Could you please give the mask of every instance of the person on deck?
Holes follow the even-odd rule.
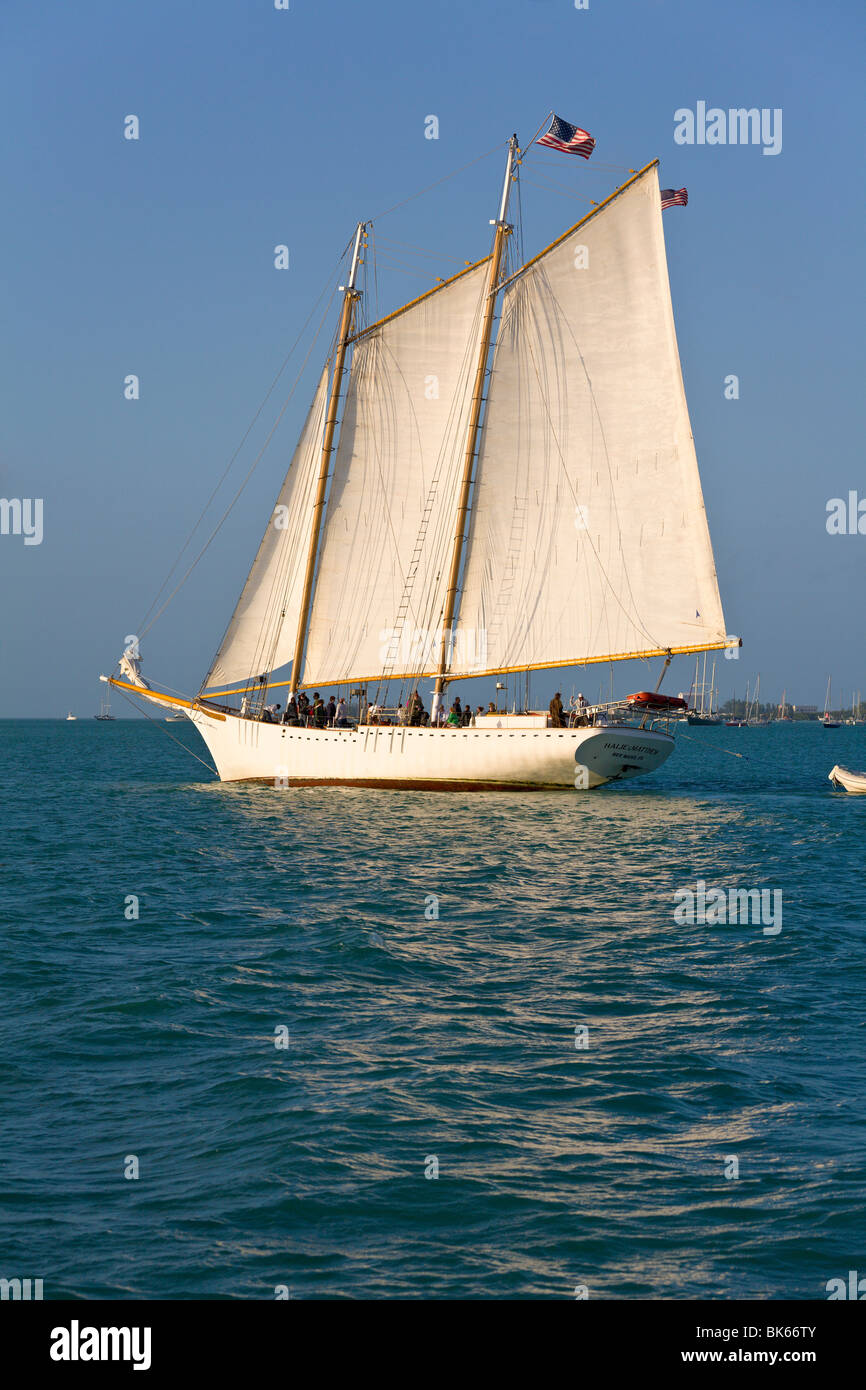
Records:
[[[462,713],[459,707],[459,700],[455,700],[452,705],[446,721],[446,727],[453,728],[457,728],[461,726],[462,718]]]
[[[346,728],[348,724],[347,715],[347,705],[345,699],[340,697],[336,705],[334,722],[335,728]]]
[[[333,726],[336,713],[336,705],[333,694],[331,695],[326,708],[327,720],[329,726]]]
[[[557,692],[549,705],[550,718],[552,727],[559,728],[563,728],[563,707],[561,697],[561,692]]]
[[[285,709],[283,722],[296,727],[299,723],[297,697],[294,695],[290,695]]]
[[[324,704],[321,697],[317,692],[314,697],[312,713],[313,726],[320,729],[325,727],[326,719],[326,712]]]
[[[411,727],[417,727],[421,725],[425,712],[422,700],[417,687],[410,698],[408,706],[408,722]]]

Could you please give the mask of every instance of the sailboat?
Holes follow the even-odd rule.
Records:
[[[751,706],[747,713],[747,723],[749,727],[765,727],[769,726],[770,721],[768,716],[765,716],[760,713],[760,674],[758,674],[754,693]]]
[[[706,669],[707,655],[705,651],[704,655],[702,679],[698,687],[698,657],[696,661],[695,682],[694,688],[696,701],[696,691],[700,688],[700,708],[690,710],[687,716],[687,721],[689,725],[720,726],[723,721],[714,711],[715,662],[713,663],[708,702],[706,699]]]
[[[371,252],[370,223],[356,225],[336,333],[292,460],[229,625],[197,695],[189,701],[154,689],[141,674],[140,654],[125,653],[109,683],[185,711],[203,737],[222,780],[258,780],[281,786],[332,784],[405,789],[585,789],[655,771],[674,751],[670,722],[686,703],[658,692],[672,656],[726,648],[726,634],[679,358],[669,287],[657,169],[653,160],[531,260],[515,265],[509,203],[523,154],[511,138],[490,254],[381,319],[367,323],[358,268]],[[665,661],[655,689],[580,710],[564,721],[543,711],[493,708],[458,727],[440,727],[448,695],[468,679],[657,656]],[[349,716],[335,722],[297,714],[297,699],[336,689],[349,697]],[[429,716],[420,687],[433,682]]]
[[[110,697],[107,693],[101,700],[99,713],[93,717],[99,721],[114,721],[116,717],[111,714],[110,709]]]
[[[831,683],[831,677],[828,676],[828,680],[824,711],[823,715],[822,722],[824,728],[837,728],[841,727],[841,721],[832,719],[830,715]]]
[[[69,711],[66,717],[66,722],[72,721],[76,721],[78,717]]]

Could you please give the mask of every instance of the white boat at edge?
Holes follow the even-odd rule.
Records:
[[[848,792],[853,793],[866,794],[866,772],[858,772],[835,765],[828,776],[834,786],[842,788]]]
[[[492,253],[375,324],[358,323],[362,293],[356,284],[369,225],[358,223],[333,354],[323,369],[297,448],[231,621],[197,696],[190,701],[153,689],[141,676],[138,648],[121,657],[121,676],[101,679],[186,714],[204,738],[222,780],[436,790],[590,788],[656,771],[675,745],[657,710],[638,710],[635,722],[593,715],[591,724],[559,728],[544,714],[489,715],[466,727],[416,726],[370,718],[367,690],[434,682],[434,712],[454,683],[495,675],[630,659],[692,654],[728,647],[673,324],[656,161],[646,166],[526,265],[507,273],[508,203],[521,152],[511,139]],[[264,714],[270,690],[347,689],[364,691],[356,727],[310,727],[274,722]],[[575,274],[575,254],[589,247],[587,267]],[[416,633],[435,634],[418,655]]]

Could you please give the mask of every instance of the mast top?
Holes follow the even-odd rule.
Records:
[[[366,230],[367,224],[359,221],[356,230],[349,276],[346,284],[338,287],[341,292],[359,297],[362,292],[356,288],[356,282],[357,270],[360,263],[360,254],[362,238]]]
[[[510,190],[514,175],[514,168],[516,157],[519,152],[518,138],[515,132],[509,140],[509,151],[504,180],[498,219],[491,219],[491,225],[500,226],[507,226],[507,213]]]

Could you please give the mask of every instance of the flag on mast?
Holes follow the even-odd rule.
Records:
[[[594,139],[586,130],[570,124],[554,114],[549,130],[537,140],[538,144],[566,153],[578,154],[588,160],[596,144]]]
[[[678,206],[687,206],[688,202],[688,194],[686,188],[684,187],[678,190],[670,189],[660,190],[661,208],[664,210],[669,207]]]

